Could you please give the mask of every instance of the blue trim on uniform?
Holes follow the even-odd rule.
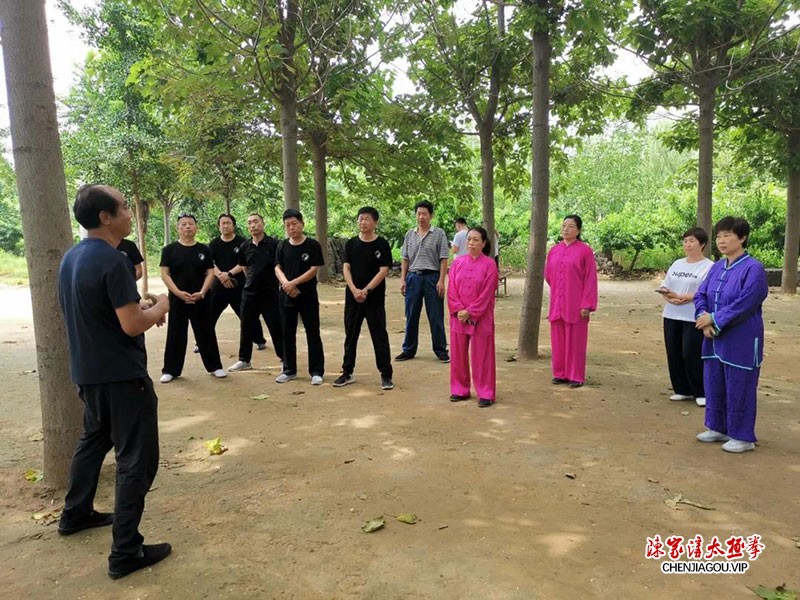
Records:
[[[758,364],[754,367],[750,367],[736,364],[724,360],[715,353],[714,355],[705,355],[700,358],[704,360],[709,360],[714,359],[726,365],[745,370],[751,371],[761,366]]]

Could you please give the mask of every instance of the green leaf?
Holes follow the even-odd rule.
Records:
[[[396,516],[397,521],[408,524],[414,524],[418,521],[418,517],[412,513],[402,513]]]
[[[382,514],[381,516],[372,519],[365,522],[361,529],[365,533],[371,533],[378,530],[383,528],[385,525],[385,520]]]
[[[251,396],[251,399],[256,400],[264,400],[269,398],[269,395],[265,394],[262,393],[257,395]]]
[[[34,469],[28,469],[25,473],[25,479],[30,482],[36,483],[42,481],[43,477],[43,473],[42,470]]]
[[[797,591],[787,589],[783,583],[774,589],[767,588],[763,585],[759,585],[755,588],[751,588],[754,593],[764,600],[797,600]]]
[[[229,449],[221,444],[221,438],[218,437],[211,440],[205,441],[204,444],[207,449],[211,455],[220,455]]]

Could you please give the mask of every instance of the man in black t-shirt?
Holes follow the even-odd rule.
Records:
[[[209,243],[214,269],[215,278],[211,293],[211,309],[212,327],[216,327],[219,317],[229,305],[241,321],[242,292],[245,282],[245,277],[242,272],[231,276],[231,272],[239,263],[239,249],[246,240],[235,232],[236,221],[233,215],[223,214],[218,217],[218,228],[221,234]],[[266,349],[266,343],[260,323],[256,318],[252,332],[252,339],[260,350]]]
[[[284,345],[284,371],[275,379],[279,384],[297,378],[296,339],[298,316],[302,318],[308,346],[308,359],[312,385],[319,385],[323,384],[324,366],[324,354],[320,331],[319,304],[316,274],[319,266],[324,265],[321,245],[316,240],[309,238],[303,233],[304,225],[302,214],[295,209],[287,209],[282,216],[288,238],[278,244],[275,273],[280,285],[279,301]]]
[[[239,360],[227,369],[232,372],[252,369],[251,359],[252,355],[253,333],[258,326],[260,332],[259,316],[263,317],[271,337],[276,354],[280,360],[284,355],[284,346],[278,306],[278,284],[275,273],[276,252],[278,243],[274,238],[264,235],[264,220],[258,213],[253,213],[248,216],[247,226],[252,238],[242,242],[238,254],[238,264],[229,271],[229,276],[238,277],[246,275],[243,287],[241,312]]]
[[[186,351],[188,327],[190,322],[197,341],[202,361],[207,371],[220,379],[228,375],[222,368],[216,336],[211,323],[211,305],[207,296],[214,279],[213,265],[209,248],[195,241],[197,226],[195,217],[190,214],[178,215],[179,240],[162,248],[160,265],[162,279],[169,290],[170,312],[162,372],[161,383],[168,383],[182,374]]]
[[[122,239],[116,249],[126,256],[131,267],[131,271],[136,281],[142,278],[143,274],[143,269],[142,264],[144,260],[136,244],[132,241],[127,239]]]
[[[84,407],[83,430],[71,462],[68,488],[58,527],[59,535],[71,535],[89,528],[112,525],[112,546],[108,561],[108,576],[117,579],[161,561],[172,551],[169,544],[144,545],[139,529],[146,495],[156,475],[159,461],[157,399],[148,373],[144,333],[154,325],[161,325],[169,308],[168,298],[162,294],[150,305],[142,306],[128,260],[116,248],[131,229],[131,212],[121,193],[112,187],[89,184],[78,191],[73,210],[76,219],[88,232],[88,236],[64,255],[59,272],[59,298],[65,320],[72,380],[77,384]],[[116,457],[116,490],[114,514],[96,512],[93,505],[102,463],[112,447]]]
[[[333,387],[340,387],[353,383],[358,340],[363,322],[366,318],[375,354],[376,364],[381,375],[381,387],[385,390],[393,389],[390,346],[386,325],[385,299],[386,289],[385,279],[392,264],[391,249],[387,241],[376,233],[379,217],[378,211],[371,207],[362,207],[358,212],[359,235],[348,240],[345,246],[343,272],[346,283],[344,316],[345,330],[344,357],[341,375],[333,383]]]

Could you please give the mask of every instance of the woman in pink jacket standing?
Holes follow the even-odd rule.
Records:
[[[498,283],[498,270],[495,261],[490,257],[491,249],[487,231],[481,227],[475,227],[469,230],[467,237],[467,254],[459,257],[453,263],[449,272],[449,283],[447,291],[448,311],[450,315],[451,354],[450,373],[451,401],[455,402],[470,399],[470,361],[475,389],[479,399],[478,406],[482,408],[491,406],[496,400],[495,327],[494,318],[495,296]]]
[[[596,261],[591,247],[580,239],[582,220],[578,215],[569,215],[563,219],[561,231],[562,240],[554,246],[548,254],[545,270],[545,278],[550,287],[550,302],[548,318],[551,329],[551,336],[553,384],[566,384],[573,388],[581,387],[585,381],[586,357],[590,313],[596,311],[598,295]]]

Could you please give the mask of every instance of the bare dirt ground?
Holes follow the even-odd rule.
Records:
[[[368,335],[362,336],[355,384],[341,389],[330,387],[341,361],[343,292],[333,286],[321,286],[323,335],[327,359],[326,385],[312,388],[307,375],[282,386],[273,382],[278,366],[273,351],[253,353],[256,370],[216,380],[204,373],[199,358],[190,354],[183,378],[157,388],[160,397],[161,465],[141,526],[148,541],[171,541],[175,553],[158,566],[113,583],[105,574],[110,530],[92,530],[67,538],[32,519],[32,513],[59,508],[63,496],[24,479],[25,469],[41,467],[40,416],[32,326],[26,288],[0,289],[0,424],[0,588],[3,598],[264,598],[301,599],[756,598],[750,589],[760,584],[800,589],[800,549],[793,538],[800,535],[799,299],[772,293],[765,304],[766,354],[760,385],[757,451],[729,456],[715,444],[699,444],[693,436],[703,429],[703,411],[692,403],[671,402],[661,337],[660,304],[652,282],[600,282],[600,307],[591,324],[587,387],[574,391],[550,384],[549,361],[507,362],[515,351],[523,281],[514,279],[497,309],[498,404],[479,410],[475,402],[449,403],[448,367],[434,359],[424,316],[420,352],[415,360],[396,365],[394,391],[381,392]],[[744,575],[664,575],[658,561],[645,559],[646,539],[657,534],[705,537],[761,534],[766,549]],[[235,361],[238,321],[229,311],[217,326],[225,366]],[[393,354],[399,353],[403,324],[402,298],[391,280],[388,307]],[[113,458],[104,467],[96,505],[102,511],[113,507]],[[165,330],[147,334],[151,377],[159,376]],[[384,514],[387,527],[370,535],[360,532],[363,521]],[[229,451],[210,457],[202,442],[219,436]],[[664,503],[678,494],[714,510]],[[412,512],[421,519],[415,526],[399,523],[391,515]],[[547,324],[543,321],[541,343],[546,355],[549,343]],[[300,341],[301,372],[306,357]]]

